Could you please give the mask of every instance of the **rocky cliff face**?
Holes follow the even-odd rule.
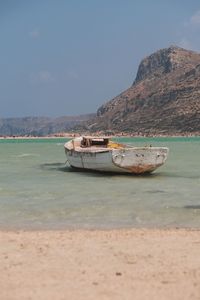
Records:
[[[195,133],[200,132],[200,54],[177,47],[173,46],[169,48],[160,50],[146,58],[142,60],[139,66],[136,78],[131,87],[98,109],[96,117],[87,123],[87,128],[91,131],[96,131],[101,130],[111,132],[124,132],[136,134],[174,134]]]

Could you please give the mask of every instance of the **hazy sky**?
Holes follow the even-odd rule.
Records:
[[[80,0],[0,0],[0,118],[7,117],[38,116],[51,116],[74,115],[95,112],[100,105],[116,96],[131,85],[135,77],[138,65],[141,59],[159,49],[175,44],[193,50],[200,51],[200,0]]]

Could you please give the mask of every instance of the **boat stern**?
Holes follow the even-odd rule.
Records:
[[[112,154],[113,163],[117,166],[131,173],[140,174],[153,172],[156,169],[164,164],[168,156],[169,150],[168,148],[162,147],[163,148],[155,147],[142,147],[140,148],[131,148],[127,149],[113,150],[113,156]]]

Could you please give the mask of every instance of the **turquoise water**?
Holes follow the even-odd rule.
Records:
[[[65,164],[66,160],[63,146],[67,139],[10,140],[6,139],[0,140],[0,228],[20,229],[52,229],[75,228],[113,228],[136,227],[193,227],[200,228],[200,137],[190,138],[122,138],[118,140],[136,145],[168,146],[170,150],[169,157],[165,165],[151,175],[143,176],[103,174],[88,172],[76,172],[72,170]]]

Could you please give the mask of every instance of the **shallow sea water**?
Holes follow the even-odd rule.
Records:
[[[170,153],[166,164],[150,175],[142,176],[108,174],[74,171],[67,165],[64,150],[65,139],[10,140],[6,139],[0,140],[0,229],[54,229],[77,228],[99,228],[108,229],[112,228],[147,227],[181,227],[200,228],[200,137],[182,138],[120,138],[119,141],[124,142],[138,146],[142,145],[165,146],[170,147]]]

